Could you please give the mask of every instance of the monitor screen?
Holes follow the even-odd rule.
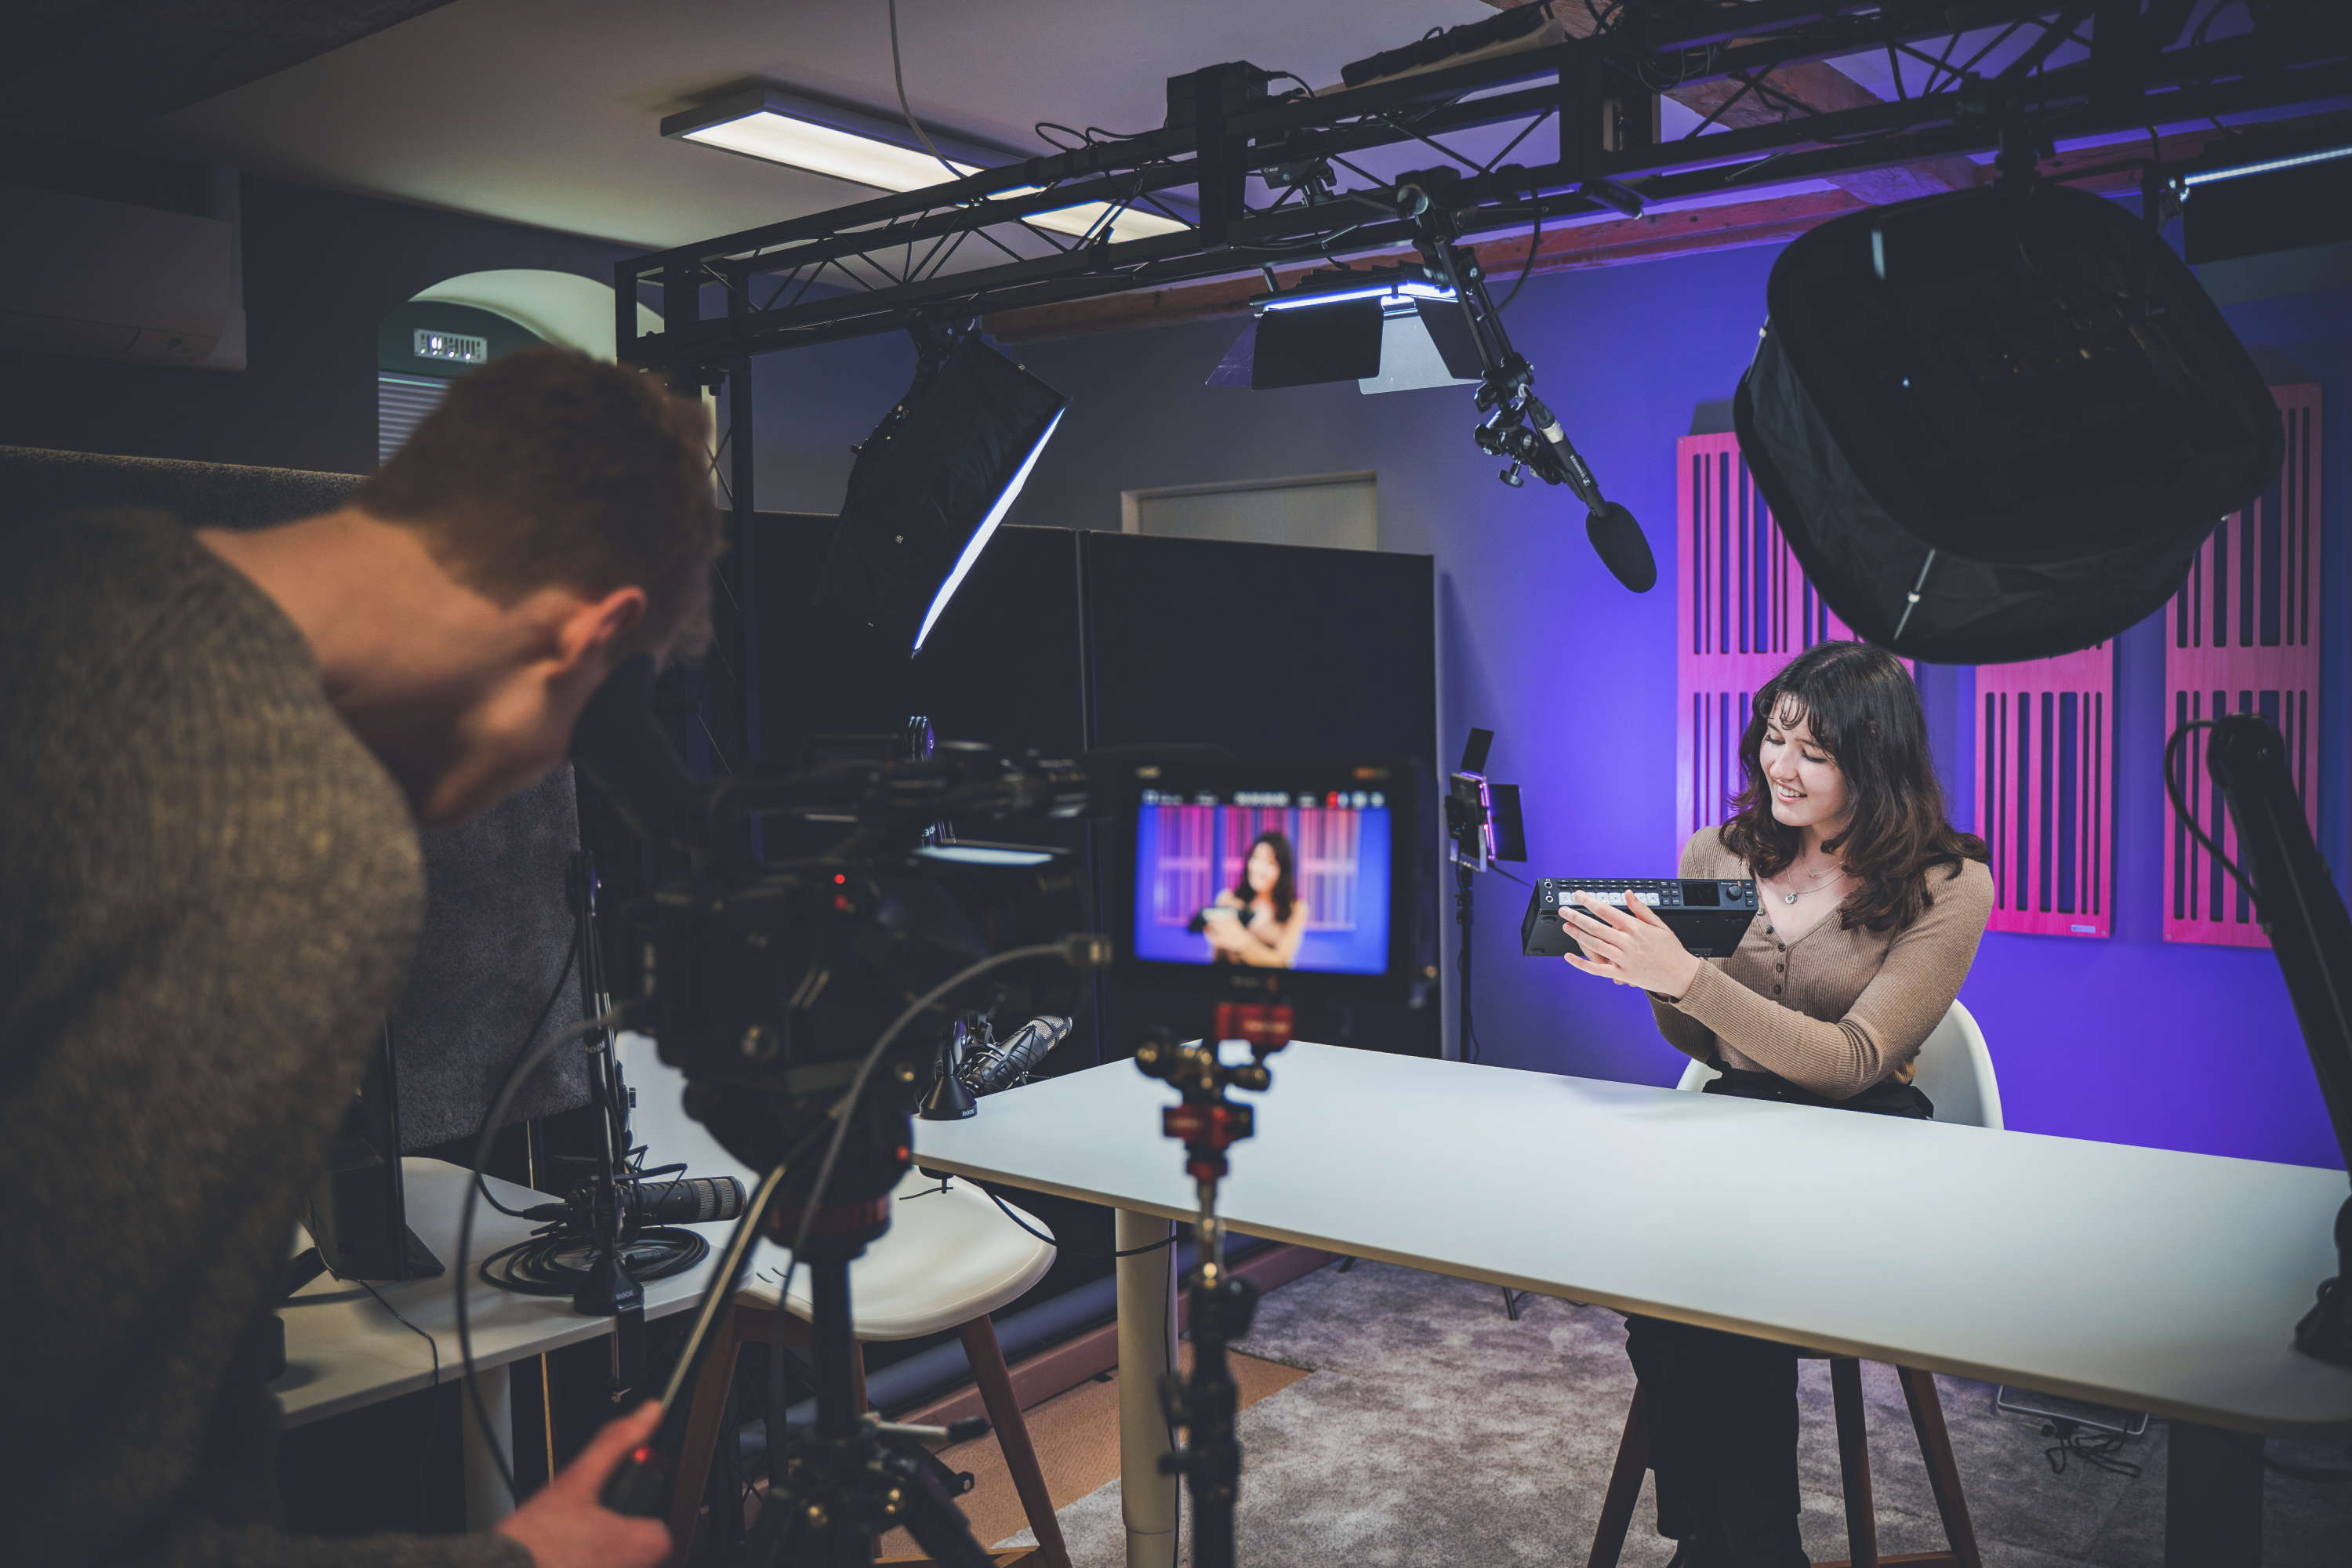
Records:
[[[1225,964],[1342,974],[1380,975],[1390,967],[1393,827],[1389,794],[1381,790],[1206,789],[1144,792],[1136,827],[1133,956],[1145,962],[1202,965]]]

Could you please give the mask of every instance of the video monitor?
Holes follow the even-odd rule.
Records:
[[[1177,968],[1244,979],[1270,971],[1370,984],[1402,972],[1400,955],[1409,921],[1401,911],[1412,826],[1409,777],[1393,768],[1221,764],[1168,775],[1143,787],[1133,820],[1129,957],[1173,976]]]

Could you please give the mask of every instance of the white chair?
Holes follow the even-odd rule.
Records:
[[[1956,1000],[1919,1049],[1914,1083],[1934,1102],[1934,1121],[2001,1130],[2001,1109],[1996,1077],[1983,1036],[1967,1008]],[[1932,1373],[1897,1366],[1916,1438],[1948,1540],[1948,1552],[1901,1559],[1904,1563],[1980,1568],[1981,1562]],[[1851,1563],[1877,1563],[1878,1557],[1859,1362],[1852,1357],[1800,1352],[1829,1363],[1839,1437]],[[1647,1415],[1637,1387],[1604,1500],[1587,1568],[1610,1568],[1616,1563],[1636,1504],[1648,1458]],[[1697,1092],[1720,1073],[1695,1059],[1685,1068],[1676,1088]]]
[[[1070,1568],[1067,1554],[991,1316],[1044,1277],[1057,1255],[1052,1245],[1023,1231],[980,1187],[962,1181],[940,1184],[910,1169],[893,1194],[891,1225],[850,1267],[853,1330],[857,1342],[907,1340],[949,1330],[957,1331],[1027,1518],[1049,1568]],[[674,1542],[671,1568],[681,1568],[688,1555],[740,1348],[747,1342],[806,1345],[812,1307],[803,1270],[779,1308],[778,1271],[754,1258],[755,1278],[738,1293],[722,1338],[707,1360],[691,1394],[669,1519]],[[659,1060],[651,1041],[625,1034],[618,1044],[624,1076],[636,1095],[631,1127],[649,1166],[686,1162],[689,1176],[734,1175],[751,1189],[758,1180],[680,1107],[683,1076]],[[853,1388],[861,1405],[866,1396],[862,1349],[853,1363]],[[1050,1235],[1035,1217],[1017,1209],[1024,1223]]]
[[[2004,1127],[1997,1079],[1983,1035],[1967,1007],[1956,999],[1943,1018],[1922,1045],[1917,1057],[1914,1082],[1933,1102],[1935,1121],[2000,1131]],[[1694,1059],[1687,1064],[1676,1088],[1695,1092],[1720,1075],[1715,1068]]]

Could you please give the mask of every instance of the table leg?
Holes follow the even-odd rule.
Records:
[[[2263,1479],[2261,1437],[2177,1420],[2170,1421],[2168,1457],[2165,1563],[2169,1568],[2214,1563],[2255,1564],[2261,1562]]]
[[[513,1511],[514,1505],[499,1466],[470,1408],[461,1410],[464,1478],[467,1529],[478,1531],[489,1530]],[[478,1370],[479,1389],[488,1423],[509,1468],[512,1467],[512,1405],[509,1368],[503,1364]]]
[[[1127,1532],[1127,1568],[1175,1568],[1179,1502],[1177,1478],[1160,1472],[1160,1458],[1170,1451],[1170,1433],[1160,1394],[1160,1378],[1174,1363],[1176,1312],[1172,1246],[1118,1259],[1116,1265],[1122,1505]],[[1167,1239],[1172,1222],[1143,1214],[1118,1209],[1114,1225],[1115,1247],[1123,1252]]]

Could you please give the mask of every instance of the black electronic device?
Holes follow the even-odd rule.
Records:
[[[390,1024],[382,1030],[327,1164],[307,1195],[301,1220],[313,1243],[291,1266],[289,1291],[328,1271],[341,1279],[399,1281],[438,1276],[443,1266],[406,1224],[398,1115],[397,1068]]]
[[[1214,995],[1261,993],[1277,973],[1286,996],[1339,1002],[1402,999],[1410,984],[1415,769],[1389,762],[1283,763],[1191,762],[1141,764],[1129,771],[1116,820],[1108,826],[1113,879],[1107,915],[1120,973]],[[1264,889],[1251,880],[1270,868],[1279,875]],[[1292,932],[1285,901],[1305,924]]]
[[[1756,882],[1742,879],[1576,879],[1542,878],[1533,886],[1522,927],[1522,953],[1540,957],[1580,956],[1582,951],[1559,917],[1564,904],[1573,907],[1577,894],[1586,894],[1605,904],[1626,909],[1629,894],[1638,895],[1695,957],[1724,957],[1734,952],[1759,910]]]

